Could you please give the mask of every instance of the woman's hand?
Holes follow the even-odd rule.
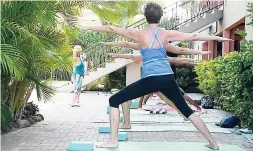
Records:
[[[118,57],[117,56],[117,54],[113,53],[108,53],[108,55],[114,58]]]
[[[201,51],[201,55],[209,54],[213,52],[210,51]]]
[[[221,42],[230,41],[234,41],[234,40],[222,37],[218,38],[218,41]]]

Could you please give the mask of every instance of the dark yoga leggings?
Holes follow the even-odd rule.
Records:
[[[129,100],[131,100],[145,95],[151,93],[159,91],[162,93],[173,102],[183,115],[187,118],[194,112],[191,109],[187,104],[184,99],[176,82],[173,75],[162,75],[158,76],[152,76],[141,79],[127,86],[109,98],[109,103],[111,107],[119,108],[119,105]]]

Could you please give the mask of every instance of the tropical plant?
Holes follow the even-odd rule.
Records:
[[[69,29],[59,18],[60,15],[66,13],[74,13],[77,8],[77,4],[74,2],[65,2],[49,1],[45,2],[39,1],[1,1],[1,79],[1,85],[2,103],[8,106],[14,112],[14,119],[21,118],[21,114],[24,106],[28,100],[34,88],[36,89],[38,100],[49,101],[55,91],[48,85],[48,81],[40,78],[41,75],[49,73],[55,69],[66,70],[70,70],[71,64],[70,65],[69,51],[71,51],[70,40],[73,35],[75,29]],[[6,123],[2,121],[1,123]]]
[[[128,24],[133,23],[133,17],[141,13],[141,9],[140,8],[143,3],[142,1],[107,1],[103,2],[95,1],[97,2],[90,3],[85,6],[94,12],[99,16],[100,20],[106,23],[107,24],[111,24],[117,26],[126,27]]]
[[[12,116],[12,112],[10,108],[6,105],[2,103],[1,104],[1,125],[2,129],[6,129],[8,127],[9,123],[11,120]]]

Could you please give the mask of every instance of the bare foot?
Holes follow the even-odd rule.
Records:
[[[97,148],[117,148],[119,145],[117,140],[115,141],[109,140],[108,142],[100,144],[101,145],[96,145]]]
[[[131,124],[126,124],[122,123],[124,124],[119,125],[119,129],[131,129]]]
[[[201,112],[201,108],[197,108],[196,111],[197,112]]]
[[[80,102],[78,101],[75,106],[80,107]]]
[[[211,149],[215,150],[219,150],[219,146],[215,144],[209,143],[210,144],[206,144],[205,146]]]

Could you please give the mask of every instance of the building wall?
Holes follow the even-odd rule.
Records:
[[[253,40],[253,26],[246,25],[245,28],[245,29],[247,33],[246,39],[249,40]],[[246,24],[250,22],[251,21],[249,16],[248,15],[245,19],[245,22]],[[249,12],[248,13],[249,15]]]
[[[219,35],[223,32],[223,37],[229,38],[233,38],[231,36],[233,28],[239,28],[239,24],[243,22],[245,17],[245,23],[247,24],[248,23],[250,19],[250,18],[246,16],[250,13],[248,12],[247,11],[247,7],[249,0],[247,1],[237,1],[225,0],[224,3],[223,18],[220,20],[211,24],[207,25],[201,29],[195,32],[198,32],[204,34],[215,35]],[[234,43],[232,42],[224,42],[222,47],[223,49],[222,53],[223,55],[227,53],[230,51],[234,50]],[[245,25],[246,32],[248,33],[246,39],[251,40],[253,40],[253,26]],[[193,48],[196,49],[202,50],[203,44],[205,42],[201,42],[197,41],[198,42],[193,42]],[[208,43],[208,50],[210,51],[209,49],[216,50],[217,52],[217,48],[211,46],[216,43],[214,42],[209,41]],[[212,56],[208,55],[210,56],[203,56],[203,59],[212,59],[212,57],[216,57],[217,56]],[[209,33],[205,30],[203,29],[208,28],[209,28]]]
[[[247,12],[247,5],[249,1],[249,0],[245,1],[247,0],[239,1],[225,0],[224,3],[223,20],[223,30],[228,28],[239,20],[246,16]]]
[[[197,50],[203,51],[207,51],[208,49],[207,47],[203,47],[203,43],[205,43],[205,41],[193,41],[192,44],[192,49]],[[200,33],[204,35],[210,35],[214,24],[213,23],[206,26],[205,27],[200,29],[201,30],[199,30],[195,32]],[[208,55],[194,55],[194,58],[192,59],[201,60],[205,58],[208,58]]]

